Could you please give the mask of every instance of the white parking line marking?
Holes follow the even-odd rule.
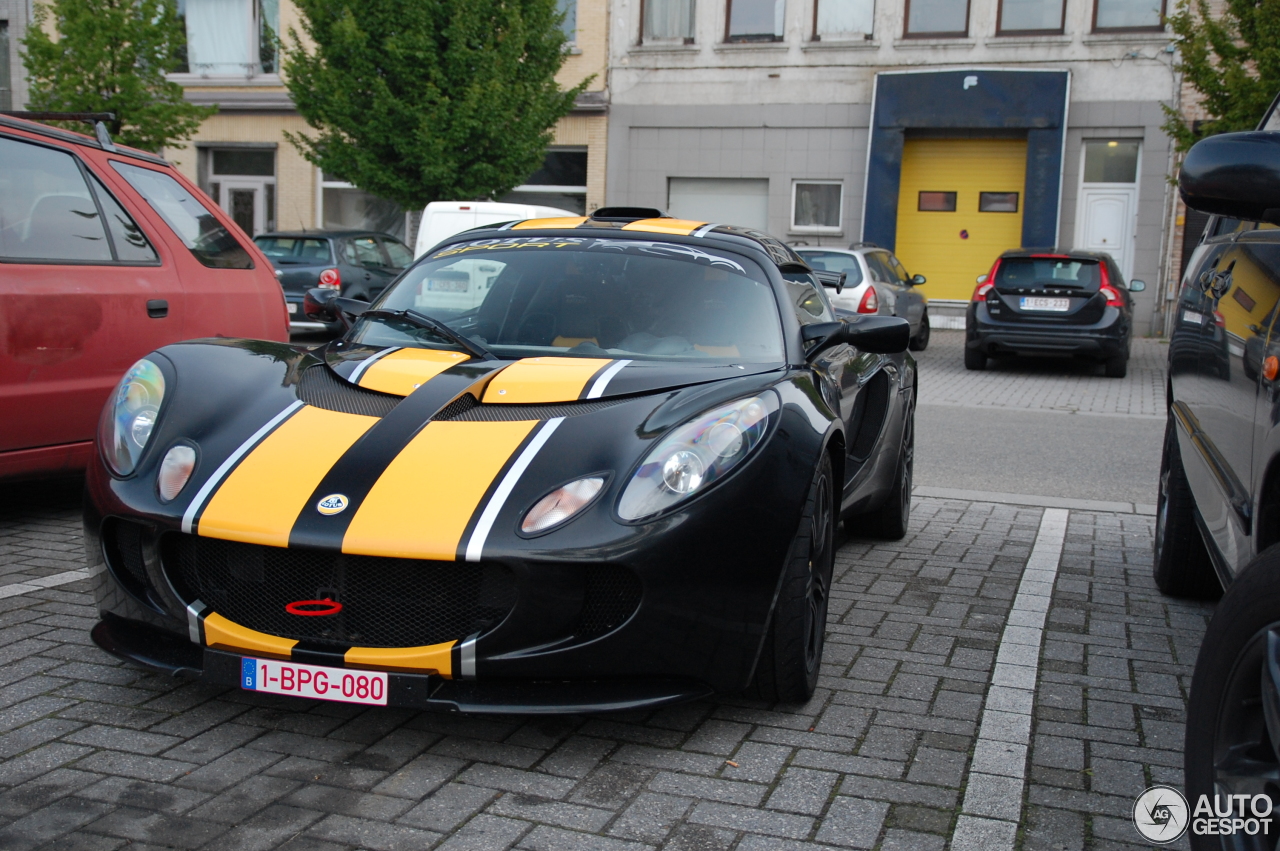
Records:
[[[1069,512],[1061,508],[1047,508],[1044,513],[1000,642],[970,767],[962,812],[952,837],[951,851],[1013,851],[1021,814],[1035,692],[1044,625],[1063,548]]]
[[[76,569],[38,578],[0,586],[0,599],[16,596],[89,578],[92,574],[86,569]]]

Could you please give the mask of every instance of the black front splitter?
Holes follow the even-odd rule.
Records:
[[[472,681],[449,680],[435,675],[388,672],[388,706],[418,709],[479,714],[555,714],[611,712],[654,708],[709,696],[714,691],[703,683],[675,680],[604,680],[530,681],[508,680]],[[109,616],[94,626],[91,635],[95,643],[108,653],[147,668],[179,677],[237,688],[241,687],[242,654],[202,647],[146,625]]]

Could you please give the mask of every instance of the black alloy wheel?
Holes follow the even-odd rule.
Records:
[[[1280,804],[1280,548],[1272,547],[1253,560],[1224,596],[1207,631],[1198,656],[1188,707],[1184,753],[1188,803],[1193,813],[1202,794],[1225,809],[1227,804],[1213,795],[1266,795],[1273,810]],[[1216,836],[1190,834],[1192,847],[1198,851],[1217,849],[1236,851],[1274,851],[1280,832],[1280,812],[1272,812],[1269,833]],[[1250,802],[1245,803],[1244,819],[1255,814]],[[1240,816],[1238,801],[1234,815]]]
[[[1172,596],[1194,599],[1215,599],[1223,593],[1207,548],[1196,524],[1194,500],[1181,459],[1175,420],[1171,412],[1167,419],[1158,489],[1155,533],[1153,543],[1153,572],[1155,583],[1162,593]]]
[[[916,335],[909,340],[909,349],[912,351],[922,351],[926,350],[930,339],[931,329],[927,310],[922,314],[919,328]]]

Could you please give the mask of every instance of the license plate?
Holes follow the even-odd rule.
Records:
[[[297,314],[298,310],[297,311],[298,306],[297,303],[291,302],[287,303],[288,309],[288,314]]]
[[[383,672],[363,671],[244,657],[242,661],[242,689],[323,700],[385,706],[387,702],[388,682],[387,674]]]
[[[1196,311],[1184,310],[1182,314],[1182,318],[1183,322],[1196,325],[1198,326],[1204,324],[1204,315]]]
[[[466,293],[469,289],[469,280],[450,280],[428,279],[427,286],[428,291],[439,292]]]
[[[1062,298],[1030,297],[1022,297],[1020,303],[1021,310],[1037,310],[1042,311],[1065,312],[1069,310],[1070,306],[1070,299]]]

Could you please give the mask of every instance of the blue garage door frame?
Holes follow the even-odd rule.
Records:
[[[1054,247],[1057,237],[1069,85],[1069,71],[1011,71],[976,69],[930,72],[881,72],[876,77],[863,215],[863,239],[891,249],[896,245],[897,210],[905,132],[915,129],[971,131],[998,130],[1003,135],[1012,130],[1025,130],[1028,144],[1022,243],[1023,247]]]

